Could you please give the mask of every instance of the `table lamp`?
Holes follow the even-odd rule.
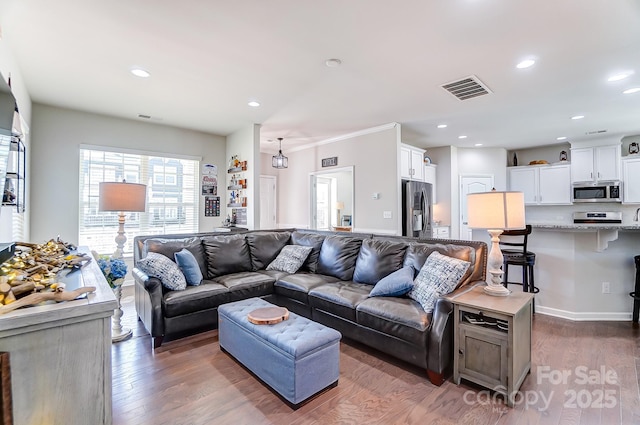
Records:
[[[467,194],[467,215],[469,228],[476,229],[486,229],[491,236],[491,247],[488,259],[487,268],[488,284],[484,289],[485,293],[496,296],[504,296],[509,295],[510,291],[502,285],[502,275],[503,255],[499,246],[499,235],[505,230],[525,229],[525,217],[524,196],[522,192],[499,192],[494,190],[487,192]]]
[[[117,248],[113,255],[114,258],[122,258],[126,238],[124,229],[125,221],[125,216],[124,212],[144,212],[146,208],[146,185],[140,184],[130,183],[122,182],[103,182],[99,183],[99,211],[114,211],[119,212],[119,229],[115,240]]]

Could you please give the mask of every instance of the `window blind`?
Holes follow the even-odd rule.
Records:
[[[198,201],[198,179],[199,161],[153,154],[147,152],[140,154],[128,151],[122,152],[88,148],[80,148],[79,206],[79,245],[84,245],[101,254],[110,254],[115,251],[116,245],[114,240],[118,231],[118,212],[100,212],[98,208],[99,204],[99,183],[125,180],[130,183],[141,183],[147,185],[147,206],[145,212],[126,212],[125,233],[127,239],[124,251],[126,257],[132,255],[133,238],[138,235],[189,233],[198,231]]]

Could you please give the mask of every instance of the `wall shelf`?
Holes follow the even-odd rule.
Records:
[[[11,139],[8,164],[5,180],[2,202],[2,206],[15,206],[19,214],[25,211],[25,207],[26,187],[25,183],[26,161],[26,148],[20,137],[14,135]]]

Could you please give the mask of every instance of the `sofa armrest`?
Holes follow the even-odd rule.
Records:
[[[135,282],[135,304],[137,313],[139,317],[152,337],[160,337],[164,335],[164,324],[162,306],[163,293],[161,281],[157,278],[149,276],[138,268],[133,268],[132,272]]]
[[[436,302],[432,315],[432,322],[431,329],[429,333],[427,366],[429,370],[439,374],[443,374],[448,373],[452,365],[453,359],[452,355],[453,347],[453,304],[447,298],[439,298]]]

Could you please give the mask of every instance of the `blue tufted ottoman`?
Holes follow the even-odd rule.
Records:
[[[222,305],[218,309],[219,321],[218,325],[220,348],[231,355],[284,398],[292,407],[297,408],[305,400],[326,388],[336,386],[339,375],[339,346],[341,334],[337,331],[292,313],[286,321],[271,325],[257,325],[248,321],[247,314],[255,309],[274,306],[260,298],[251,298]]]

